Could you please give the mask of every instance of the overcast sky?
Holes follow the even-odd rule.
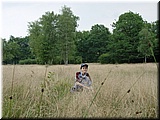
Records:
[[[22,1],[24,0],[18,1],[11,0],[5,1],[7,0],[2,0],[1,5],[1,32],[2,32],[0,37],[5,38],[8,40],[11,34],[15,37],[23,37],[27,35],[28,35],[27,27],[28,23],[37,20],[48,11],[53,11],[58,14],[60,14],[60,10],[62,9],[62,6],[67,5],[65,6],[70,7],[74,15],[79,16],[80,20],[78,22],[79,26],[76,30],[90,30],[93,25],[97,24],[101,24],[105,25],[105,27],[109,28],[110,32],[112,32],[112,29],[111,24],[116,21],[117,21],[119,16],[124,13],[127,12],[131,11],[135,13],[140,13],[138,14],[142,16],[143,20],[145,20],[149,22],[153,22],[157,20],[158,18],[158,1],[155,0],[147,1],[134,2],[134,1],[129,2],[125,1],[115,2],[117,1],[111,2],[113,1],[93,1],[95,2],[87,1],[81,1],[76,2],[69,0],[61,2],[55,1],[45,1],[47,2],[39,1],[41,2],[35,1]]]

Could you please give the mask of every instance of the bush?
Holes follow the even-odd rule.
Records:
[[[69,64],[78,64],[82,63],[82,57],[80,56],[70,56],[69,59]]]
[[[105,54],[100,55],[98,59],[98,61],[102,64],[104,64],[111,63],[110,54],[109,53],[105,53]]]
[[[75,59],[75,64],[79,64],[82,63],[82,57],[80,56],[76,56]]]
[[[35,59],[26,59],[25,60],[21,60],[20,59],[19,64],[37,64],[37,60]]]

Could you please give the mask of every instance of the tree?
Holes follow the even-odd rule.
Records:
[[[68,64],[68,60],[70,55],[71,57],[74,53],[75,47],[75,37],[76,27],[78,26],[77,21],[78,19],[79,21],[79,17],[78,17],[74,15],[69,7],[63,6],[65,7],[62,7],[61,13],[58,17],[58,21],[57,25],[58,29],[57,28],[58,32],[58,46],[60,51],[61,59],[65,62],[63,63]]]
[[[2,41],[3,57],[3,61],[2,59],[3,64],[7,64],[11,62],[11,61],[14,57],[12,53],[11,55],[10,46],[9,47],[8,43],[5,39],[1,39]]]
[[[3,49],[3,63],[6,64],[14,64],[12,63],[18,64],[20,60],[24,60],[29,58],[33,58],[33,57],[30,50],[29,41],[28,36],[24,37],[25,38],[10,36],[10,38],[7,42],[5,39],[2,39]]]
[[[88,43],[88,50],[86,51],[87,53],[88,58],[88,62],[96,62],[98,61],[98,57],[102,54],[103,54],[109,51],[108,47],[106,46],[109,44],[111,32],[110,34],[109,29],[104,26],[105,25],[101,25],[95,24],[97,25],[92,26],[92,28],[91,28],[89,37],[87,41]]]
[[[76,33],[76,40],[77,38],[76,44],[77,48],[77,52],[81,57],[82,55],[82,62],[98,62],[98,58],[100,55],[105,53],[109,51],[108,47],[111,35],[111,34],[108,29],[103,25],[99,25],[97,24],[93,26],[92,27],[90,31],[84,31],[80,32],[80,31]]]
[[[57,45],[57,24],[58,18],[57,20],[57,15],[56,15],[52,12],[46,12],[44,16],[43,14],[42,17],[38,20],[40,21],[30,22],[28,28],[29,26],[29,36],[31,49],[33,53],[36,57],[38,61],[42,64],[51,64],[56,62],[56,56],[58,53],[56,43]]]
[[[144,60],[146,64],[146,61],[147,57],[152,55],[152,53],[150,49],[150,47],[152,47],[151,50],[153,47],[153,43],[151,43],[151,39],[153,39],[152,35],[151,34],[148,30],[147,28],[143,28],[139,33],[139,39],[140,39],[139,43],[138,50],[143,56],[144,54],[144,59],[146,60]]]
[[[68,64],[69,59],[72,59],[75,53],[75,33],[77,25],[77,20],[80,18],[74,15],[73,14],[69,7],[64,6],[61,11],[63,13],[59,14],[54,14],[54,12],[47,12],[38,20],[34,22],[30,22],[28,26],[29,28],[29,34],[30,44],[33,54],[35,54],[37,60],[42,64],[57,64],[58,61],[61,65],[61,61],[63,60],[65,64]]]
[[[41,37],[42,33],[41,35],[42,27],[40,25],[38,20],[34,22],[29,22],[28,28],[29,34],[29,43],[32,54],[36,56],[34,57],[38,60],[42,61],[41,58],[40,53],[41,55],[41,39],[42,35]]]
[[[159,61],[159,45],[158,41],[159,43],[158,38],[159,34],[158,29],[158,19],[157,21],[149,23],[146,21],[144,22],[145,24],[143,29],[147,29],[145,30],[149,33],[147,35],[151,36],[150,37],[150,39],[148,39],[148,43],[150,44],[149,50],[150,48],[151,55],[147,56],[148,60],[148,62],[152,62]]]
[[[154,55],[156,59],[157,62],[159,62],[159,52],[160,54],[159,49],[160,51],[159,47],[160,49],[159,42],[159,20],[156,21],[152,23],[151,24],[151,29],[150,29],[153,36],[153,39],[151,40],[155,41],[153,43],[153,47]]]
[[[20,51],[19,57],[18,55],[19,60],[24,60],[30,58],[34,58],[34,57],[31,53],[31,52],[29,44],[29,37],[27,36],[25,37],[18,37],[14,38],[14,40],[19,46],[19,53]]]
[[[4,40],[3,41],[3,63],[8,64],[14,64],[12,63],[17,64],[19,62],[20,58],[19,55],[20,57],[20,46],[17,44],[16,39],[18,39],[13,37],[15,36],[10,36],[10,38],[8,42]]]
[[[110,53],[113,58],[115,62],[122,63],[126,62],[127,63],[136,62],[139,58],[139,54],[137,50],[137,48],[139,41],[138,35],[142,28],[143,28],[144,24],[144,22],[142,18],[139,14],[129,11],[119,16],[119,20],[115,23],[113,23],[112,27],[114,28],[113,31],[113,36],[112,40],[110,44]]]
[[[65,64],[68,64],[68,59],[74,55],[75,45],[75,32],[76,30],[78,17],[73,15],[72,11],[68,7],[64,6],[61,11],[63,13],[56,15],[58,14],[54,14],[54,12],[47,12],[38,20],[34,22],[30,22],[28,28],[29,26],[29,34],[30,44],[32,51],[35,55],[37,60],[42,64],[52,64],[56,63],[57,65],[57,61],[61,62],[63,60]]]
[[[82,58],[82,62],[87,62],[89,60],[87,50],[88,52],[89,46],[88,40],[90,33],[90,31],[81,31],[83,32],[79,31],[77,32],[76,33],[76,39],[75,43],[76,45],[76,54],[77,56],[81,56]]]

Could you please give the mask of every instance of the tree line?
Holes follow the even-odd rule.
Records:
[[[61,9],[60,14],[56,14],[52,11],[53,12],[45,12],[38,20],[28,23],[28,31],[29,35],[25,37],[18,37],[10,36],[10,40],[2,39],[3,55],[3,64],[78,64],[83,62],[90,63],[113,63],[111,64],[120,63],[131,63],[154,62],[159,62],[158,54],[159,56],[158,29],[159,24],[158,20],[154,22],[150,23],[144,21],[142,17],[137,13],[133,13],[132,11],[129,11],[120,15],[118,21],[113,22],[112,26],[113,30],[113,33],[110,32],[108,28],[101,24],[96,24],[91,27],[91,30],[85,31],[77,31],[79,17],[73,14],[70,7],[64,6]]]

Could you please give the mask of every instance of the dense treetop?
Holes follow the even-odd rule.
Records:
[[[144,21],[142,17],[138,13],[134,13],[131,11],[129,11],[120,15],[118,20],[112,24],[113,29],[113,33],[110,32],[108,28],[101,24],[97,24],[93,25],[89,31],[77,31],[76,29],[78,25],[77,21],[80,20],[80,17],[75,15],[68,6],[62,6],[60,14],[55,14],[54,11],[49,12],[45,12],[38,20],[28,23],[28,31],[29,35],[25,37],[15,37],[11,35],[9,40],[1,39],[3,48],[3,64],[78,64],[83,62],[92,63],[98,63],[96,62],[105,63],[131,63],[154,62],[158,62],[159,49],[158,44],[158,30],[159,22],[158,20],[151,23]]]

